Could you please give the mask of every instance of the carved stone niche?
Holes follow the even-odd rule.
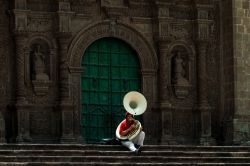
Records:
[[[190,69],[191,65],[190,64],[190,60],[188,54],[188,52],[185,47],[181,46],[175,46],[171,51],[171,84],[173,88],[174,93],[177,98],[182,99],[186,98],[189,95],[191,87],[190,81],[191,77]]]
[[[37,40],[32,44],[31,44],[29,53],[28,62],[28,68],[27,70],[29,79],[30,79],[34,89],[35,94],[41,96],[41,95],[45,95],[49,92],[49,88],[51,84],[51,78],[50,80],[51,74],[51,58],[49,46],[46,42],[46,41],[41,40]]]

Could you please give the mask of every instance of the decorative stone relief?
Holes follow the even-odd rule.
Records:
[[[47,46],[43,46],[39,44],[37,44],[32,46],[30,54],[32,66],[31,69],[32,69],[31,74],[32,72],[32,80],[49,80],[49,74],[48,76],[49,67],[48,69],[49,63],[49,55],[47,55],[49,52],[48,48],[45,47]]]
[[[50,53],[48,45],[44,42],[40,42],[42,43],[35,43],[32,45],[31,46],[30,50],[29,59],[30,65],[28,73],[30,73],[30,80],[32,80],[32,85],[33,83],[34,90],[37,95],[43,95],[47,94],[49,89],[49,85],[51,84],[50,77]]]
[[[175,81],[173,81],[175,85],[187,85],[189,84],[188,81],[186,73],[187,73],[186,68],[187,62],[184,61],[186,61],[180,51],[177,50],[174,54],[176,54],[173,57],[174,74],[174,78],[172,79]]]
[[[59,2],[59,11],[70,11],[70,3],[68,2]]]
[[[167,23],[161,23],[160,26],[160,36],[168,36],[170,33],[169,34],[170,30],[170,25]]]
[[[209,37],[209,26],[206,24],[199,24],[198,29],[198,33],[199,39],[208,39]]]
[[[23,31],[27,29],[27,17],[24,15],[17,15],[15,19],[15,29],[18,31]]]
[[[169,9],[167,8],[159,8],[158,11],[158,16],[161,17],[169,17]]]
[[[158,26],[160,27],[159,32],[161,37],[168,37],[174,40],[178,39],[182,39],[184,38],[188,39],[192,37],[192,29],[190,25],[188,24],[176,22],[172,23],[167,22],[163,22]]]
[[[44,18],[29,18],[28,21],[28,27],[29,31],[39,32],[42,31],[51,31],[53,28],[53,20]]]
[[[187,29],[189,28],[189,26],[182,23],[175,23],[171,24],[171,36],[177,39],[182,38],[188,38],[192,36],[191,30]]]
[[[180,46],[176,47],[171,51],[171,82],[174,88],[174,90],[176,97],[181,99],[185,98],[189,95],[190,87],[190,66],[189,57],[186,49]]]

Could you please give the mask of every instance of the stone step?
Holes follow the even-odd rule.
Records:
[[[173,162],[167,163],[109,163],[91,162],[73,162],[75,163],[69,162],[45,162],[47,163],[41,162],[7,162],[9,163],[4,162],[0,162],[0,166],[90,166],[96,165],[95,166],[137,166],[177,166],[181,165],[184,166],[223,166],[227,165],[228,166],[243,166],[250,165],[250,163],[180,163]]]
[[[93,162],[114,163],[127,163],[125,162],[131,163],[129,162],[138,163],[169,163],[173,162],[178,163],[190,163],[188,164],[195,163],[250,163],[250,157],[175,157],[155,156],[0,156],[0,161],[3,162],[73,162]]]
[[[93,150],[112,151],[117,151],[128,150],[124,147],[119,145],[92,145],[72,144],[0,144],[0,149],[3,150],[37,150],[41,149],[46,150]],[[144,147],[143,145],[143,150],[148,151],[195,151],[202,152],[200,151],[213,152],[219,151],[228,152],[250,152],[250,147],[248,146],[182,146],[156,145],[145,145]]]
[[[111,151],[91,150],[0,150],[0,156],[134,156],[134,153],[131,152],[127,150],[115,151]],[[248,157],[250,156],[250,152],[218,152],[220,151],[210,152],[186,151],[148,151],[142,150],[140,156],[155,156],[176,157],[180,156],[185,157]]]

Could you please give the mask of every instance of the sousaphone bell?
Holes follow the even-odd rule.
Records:
[[[147,107],[147,102],[144,96],[140,93],[135,91],[130,91],[132,92],[127,93],[124,98],[123,100],[123,104],[126,111],[133,115],[140,115],[144,113]]]

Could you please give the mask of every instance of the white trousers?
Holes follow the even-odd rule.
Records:
[[[134,145],[135,144],[140,145],[138,146],[143,146],[143,144],[145,136],[145,132],[141,131],[134,139],[126,141],[121,141],[121,144],[126,147],[130,149],[130,151],[135,151],[136,149]]]

